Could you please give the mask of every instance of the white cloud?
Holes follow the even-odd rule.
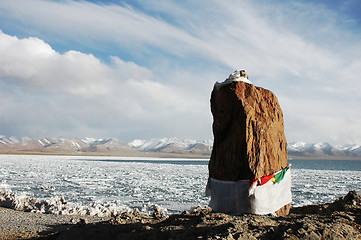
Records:
[[[14,84],[21,88],[35,92],[53,93],[60,92],[87,97],[88,96],[99,95],[107,93],[106,85],[112,73],[110,68],[102,63],[91,54],[86,54],[74,51],[69,51],[63,54],[56,53],[48,44],[37,38],[33,38],[19,39],[0,32],[0,53],[2,57],[0,60],[0,77],[9,84]]]
[[[358,91],[361,87],[359,79],[361,66],[359,58],[361,54],[360,33],[349,20],[339,13],[318,5],[296,1],[270,3],[266,1],[186,1],[181,3],[176,1],[149,1],[141,3],[142,10],[127,5],[97,4],[81,1],[11,0],[0,3],[1,19],[6,19],[24,32],[37,38],[18,39],[2,33],[4,59],[0,59],[0,77],[10,90],[12,84],[25,93],[49,94],[48,98],[56,104],[73,102],[88,113],[77,115],[77,111],[69,113],[73,122],[89,122],[89,126],[98,126],[102,121],[113,127],[117,125],[108,119],[98,118],[92,122],[90,113],[121,119],[118,125],[125,125],[124,129],[137,131],[136,137],[151,129],[147,134],[165,135],[175,133],[174,126],[179,126],[183,135],[190,134],[199,138],[211,137],[210,128],[209,97],[214,81],[221,81],[237,68],[245,68],[254,84],[273,90],[279,98],[285,114],[287,134],[290,141],[306,139],[322,139],[341,142],[350,139],[361,139],[354,120],[360,117],[356,110],[361,99]],[[48,42],[79,44],[89,49],[106,49],[109,43],[114,49],[110,63],[104,63],[93,55],[71,50],[62,54],[54,50],[40,38]],[[124,61],[132,58],[134,62]],[[84,127],[84,132],[90,129]],[[91,102],[93,106],[85,104]]]
[[[77,134],[114,135],[131,134],[128,130],[134,123],[145,125],[138,130],[143,131],[152,126],[146,124],[164,124],[171,119],[177,124],[176,116],[189,112],[189,108],[199,105],[198,100],[189,95],[172,87],[152,80],[152,72],[148,69],[131,62],[126,62],[116,57],[112,57],[110,65],[103,63],[92,55],[74,51],[69,51],[62,54],[55,51],[43,41],[37,38],[31,38],[19,39],[0,32],[0,55],[5,57],[0,59],[0,84],[4,87],[2,91],[7,100],[2,108],[3,124],[9,127],[11,121],[18,129],[10,128],[18,134],[22,132],[29,132],[34,135],[60,135]],[[114,129],[119,132],[114,133]],[[17,119],[14,123],[13,119]]]
[[[46,29],[47,32],[53,34],[58,38],[72,38],[81,43],[94,44],[98,44],[104,41],[109,43],[114,43],[121,47],[130,47],[134,48],[145,49],[149,46],[160,48],[166,48],[169,52],[180,56],[204,47],[204,43],[181,29],[173,26],[162,20],[136,11],[131,8],[125,6],[109,5],[97,5],[92,3],[80,1],[56,1],[34,0],[30,2],[22,0],[14,0],[2,3],[0,7],[7,16],[17,19],[25,24],[31,23],[34,28]]]

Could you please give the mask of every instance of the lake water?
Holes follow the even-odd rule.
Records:
[[[62,196],[73,205],[77,205],[95,207],[100,206],[107,207],[112,206],[123,210],[137,208],[145,213],[155,205],[168,210],[169,213],[177,213],[199,205],[203,207],[208,204],[209,198],[204,195],[205,188],[208,176],[208,159],[180,159],[108,157],[40,156],[12,155],[0,155],[0,191],[10,191],[38,199],[54,199]],[[290,160],[292,172],[292,182],[293,206],[331,202],[344,195],[351,190],[361,191],[361,161],[355,160],[348,161],[304,160]]]

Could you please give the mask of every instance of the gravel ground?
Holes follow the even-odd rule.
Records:
[[[221,213],[215,213],[209,208],[204,209],[198,208],[191,212],[186,212],[177,215],[163,216],[157,209],[152,216],[140,214],[139,211],[121,213],[115,217],[106,219],[91,217],[84,217],[83,222],[80,216],[63,216],[16,211],[11,209],[0,208],[0,239],[35,239],[64,240],[131,239],[154,239],[158,240],[175,239],[189,240],[194,239],[226,239],[230,240],[239,239],[290,239],[294,240],[301,239],[311,239],[315,240],[328,239],[361,239],[361,195],[351,190],[345,197],[337,199],[334,203],[293,208],[287,217],[275,217],[246,214],[238,216],[232,216]]]
[[[51,233],[62,231],[69,229],[75,226],[84,219],[86,222],[90,223],[102,221],[109,220],[109,218],[104,218],[83,216],[58,215],[37,213],[18,211],[11,209],[0,207],[0,240],[11,239],[22,239],[35,238],[50,234]]]

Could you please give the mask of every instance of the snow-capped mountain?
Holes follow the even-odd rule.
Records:
[[[121,142],[120,140],[113,138],[108,139],[104,139],[84,138],[85,139],[75,138],[68,139],[62,138],[44,138],[34,139],[27,137],[22,137],[20,140],[15,137],[8,137],[1,135],[0,138],[0,153],[36,153],[59,154],[73,154],[86,153],[109,154],[126,154],[135,153],[136,151],[129,147],[127,143]]]
[[[169,154],[203,156],[209,156],[211,152],[213,141],[207,141],[185,140],[180,140],[176,138],[164,138],[145,140],[134,140],[129,143],[125,143],[115,138],[104,139],[86,138],[81,139],[77,138],[66,139],[64,138],[43,138],[35,139],[27,137],[23,137],[19,139],[15,137],[7,137],[0,134],[0,153],[29,153],[64,154],[100,154],[130,156],[169,156]]]
[[[355,144],[337,145],[332,145],[326,142],[314,143],[294,142],[296,143],[289,143],[287,147],[289,157],[298,157],[331,158],[357,158],[361,159],[361,155],[360,146]]]
[[[211,153],[213,145],[213,140],[200,141],[196,140],[181,140],[177,138],[154,138],[147,140],[137,139],[127,143],[121,141],[115,138],[102,139],[88,138],[73,138],[69,139],[61,138],[39,138],[37,139],[26,137],[19,138],[0,135],[0,153],[12,153],[65,154],[90,154],[101,155],[105,154],[110,155],[133,156],[171,156],[171,154],[204,157],[209,157]],[[353,159],[361,159],[361,146],[356,144],[334,145],[324,142],[318,143],[292,142],[287,145],[289,157],[295,159]]]
[[[200,141],[185,139],[187,140],[180,140],[174,137],[172,138],[155,138],[148,140],[142,140],[138,139],[131,141],[128,145],[132,148],[136,149],[140,151],[155,152],[178,153],[186,153],[195,154],[195,153],[203,155],[210,155],[212,149],[213,141],[209,140],[210,141]]]
[[[292,158],[325,159],[339,159],[352,158],[361,159],[361,147],[358,145],[332,145],[325,142],[316,143],[294,142],[288,144],[287,148],[289,157]],[[206,155],[210,155],[212,150],[213,144],[212,140],[205,141],[187,140],[180,140],[176,138],[154,138],[149,140],[134,140],[128,144],[131,147],[140,151],[151,152],[185,153],[196,153]]]

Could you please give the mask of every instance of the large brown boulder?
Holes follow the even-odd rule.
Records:
[[[213,116],[213,125],[214,143],[209,165],[209,176],[214,179],[227,181],[250,180],[270,175],[279,171],[288,166],[286,149],[287,143],[284,132],[284,127],[283,114],[276,96],[269,90],[259,87],[254,86],[248,79],[248,75],[243,71],[236,71],[223,83],[215,85],[211,95],[211,109]],[[277,216],[283,216],[288,215],[290,208],[290,202],[275,212]]]
[[[232,81],[225,84],[216,84],[211,95],[211,109],[213,116],[213,123],[214,143],[211,158],[209,164],[209,176],[219,180],[226,180],[233,181],[258,178],[272,174],[284,168],[288,165],[287,160],[287,152],[286,148],[287,144],[284,132],[284,127],[283,114],[275,94],[268,90],[243,81]]]

